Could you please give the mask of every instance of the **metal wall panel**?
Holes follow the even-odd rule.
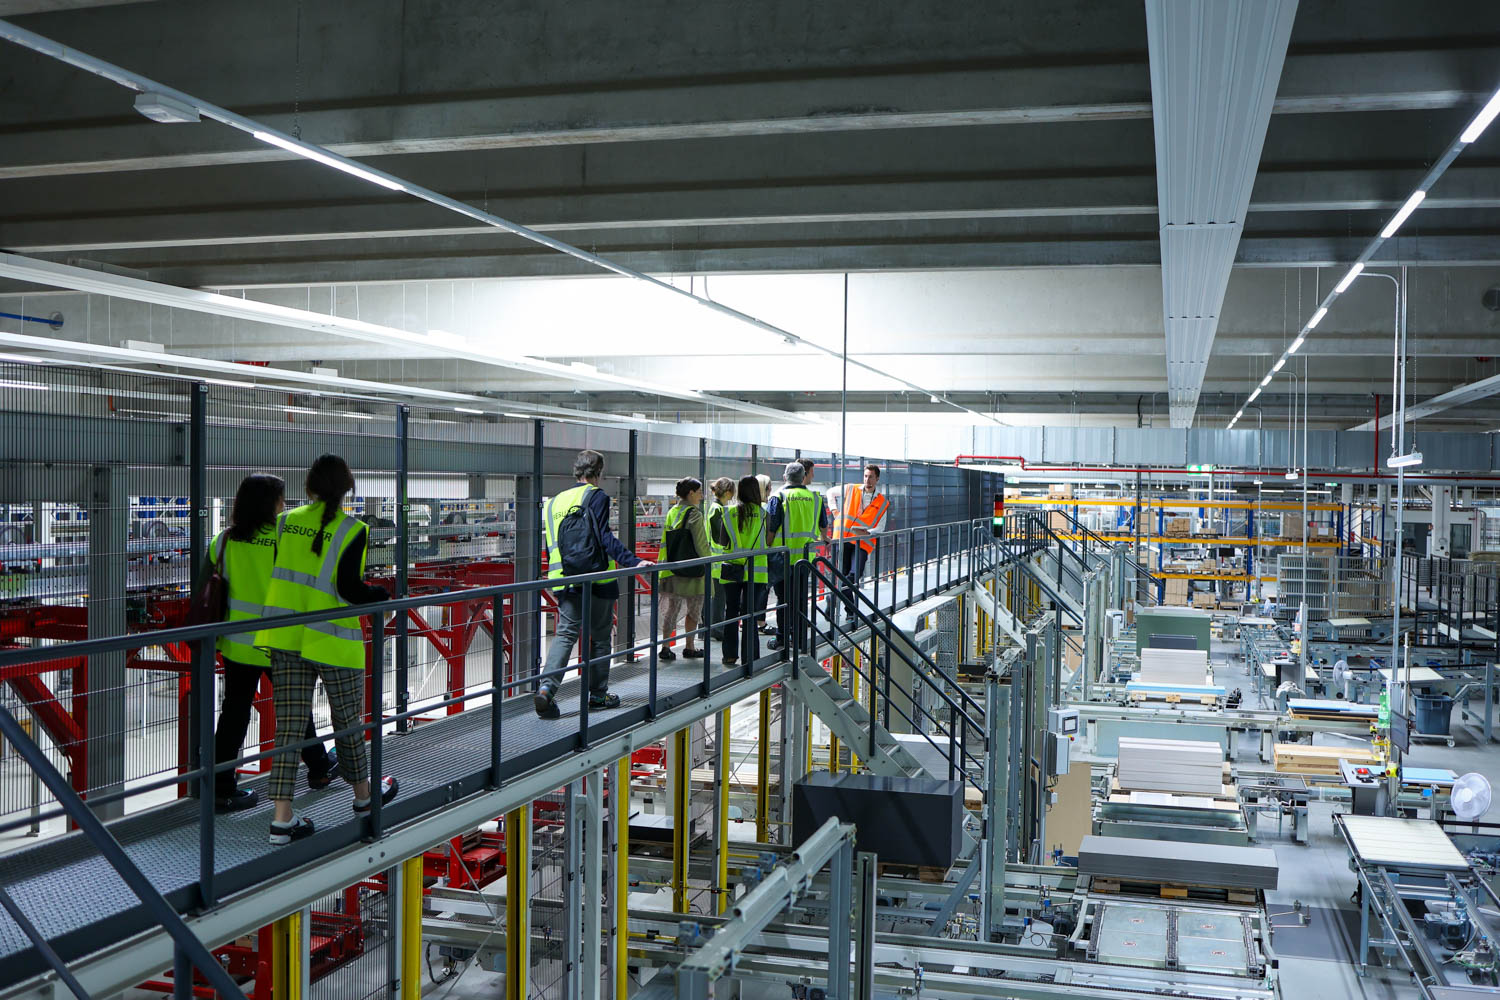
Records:
[[[1112,462],[1114,450],[1114,429],[1106,427],[1048,427],[1043,429],[1043,459],[1050,463],[1093,465],[1105,465]]]
[[[1407,447],[1421,451],[1424,457],[1422,469],[1426,471],[1454,471],[1490,468],[1492,459],[1492,435],[1472,434],[1421,434],[1416,436],[1415,444]],[[1408,429],[1408,441],[1413,438]]]
[[[1306,436],[1306,457],[1303,461],[1303,444],[1299,435],[1297,450],[1299,464],[1314,469],[1333,468],[1335,459],[1335,440],[1337,432],[1329,431],[1311,431]]]
[[[1254,431],[1232,431],[1221,429],[1192,429],[1187,432],[1187,464],[1212,464],[1216,466],[1255,467],[1259,462],[1258,443]]]
[[[1335,467],[1342,470],[1370,470],[1373,462],[1380,467],[1384,466],[1385,453],[1388,449],[1388,439],[1366,432],[1335,431],[1336,442]]]
[[[1182,429],[1158,428],[1118,428],[1115,434],[1115,464],[1124,466],[1147,465],[1178,467],[1187,464],[1187,431]]]

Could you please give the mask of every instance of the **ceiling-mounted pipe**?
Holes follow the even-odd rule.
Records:
[[[63,313],[55,312],[49,317],[41,317],[5,312],[0,312],[0,318],[46,325],[55,330],[61,329],[64,324]]]
[[[1201,470],[1186,468],[1133,465],[1103,466],[1038,465],[1028,463],[1024,456],[1012,455],[962,455],[955,456],[954,465],[971,464],[977,462],[1002,462],[1019,465],[1026,472],[1071,473],[1098,473],[1182,475],[1201,474]],[[1407,481],[1464,482],[1500,482],[1500,476],[1481,475],[1433,474],[1429,473],[1418,476],[1407,475]],[[1397,478],[1395,474],[1318,471],[1317,476],[1329,479],[1367,480],[1393,480]],[[1236,469],[1216,468],[1214,473],[1232,476],[1267,476],[1280,473],[1285,470],[1261,469]]]

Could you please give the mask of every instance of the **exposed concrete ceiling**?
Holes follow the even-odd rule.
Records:
[[[698,290],[826,344],[838,342],[841,272],[850,271],[850,351],[1015,423],[1055,415],[1126,424],[1166,413],[1159,239],[1145,11],[1139,4],[868,4],[859,18],[791,1],[701,4],[691,19],[666,0],[633,4],[628,18],[601,0],[570,5],[568,18],[477,0],[426,5],[387,0],[161,2],[28,16],[26,27],[635,267],[697,279]],[[526,353],[784,407],[823,411],[838,402],[839,367],[754,332],[666,317],[651,303],[604,291],[612,282],[539,280],[580,274],[579,262],[290,156],[219,125],[156,125],[133,113],[128,91],[18,48],[0,58],[0,249],[116,269],[172,284],[213,287],[412,329],[444,328],[483,346],[498,334],[528,340]],[[1470,5],[1301,2],[1203,381],[1198,422],[1219,427],[1310,311],[1316,295],[1403,200],[1427,162],[1500,83],[1500,25],[1476,24]],[[1417,400],[1495,375],[1500,318],[1480,301],[1500,280],[1500,128],[1465,152],[1377,264],[1411,263],[1411,389]],[[57,295],[44,308],[94,316],[58,335],[157,341],[207,358],[334,365],[352,376],[549,400],[559,387],[413,353],[121,305],[94,311],[82,296]],[[1306,345],[1313,417],[1344,428],[1389,408],[1391,304],[1377,283],[1363,283],[1333,310]],[[881,412],[937,407],[856,376],[850,404]],[[1434,417],[1468,429],[1495,429],[1497,410],[1484,400]],[[1267,393],[1259,401],[1266,426],[1285,418],[1287,399]],[[639,396],[594,393],[593,403],[640,410]],[[40,304],[39,288],[11,283],[0,288]]]

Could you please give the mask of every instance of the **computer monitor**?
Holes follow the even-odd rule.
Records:
[[[1410,719],[1401,713],[1393,710],[1390,713],[1390,740],[1392,747],[1403,753],[1409,752],[1411,741],[1411,734]]]

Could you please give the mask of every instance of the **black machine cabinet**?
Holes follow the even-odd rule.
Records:
[[[857,826],[857,850],[875,852],[884,863],[948,868],[953,863],[962,845],[963,785],[959,782],[934,779],[815,772],[793,785],[792,815],[794,843],[801,843],[831,817]]]

